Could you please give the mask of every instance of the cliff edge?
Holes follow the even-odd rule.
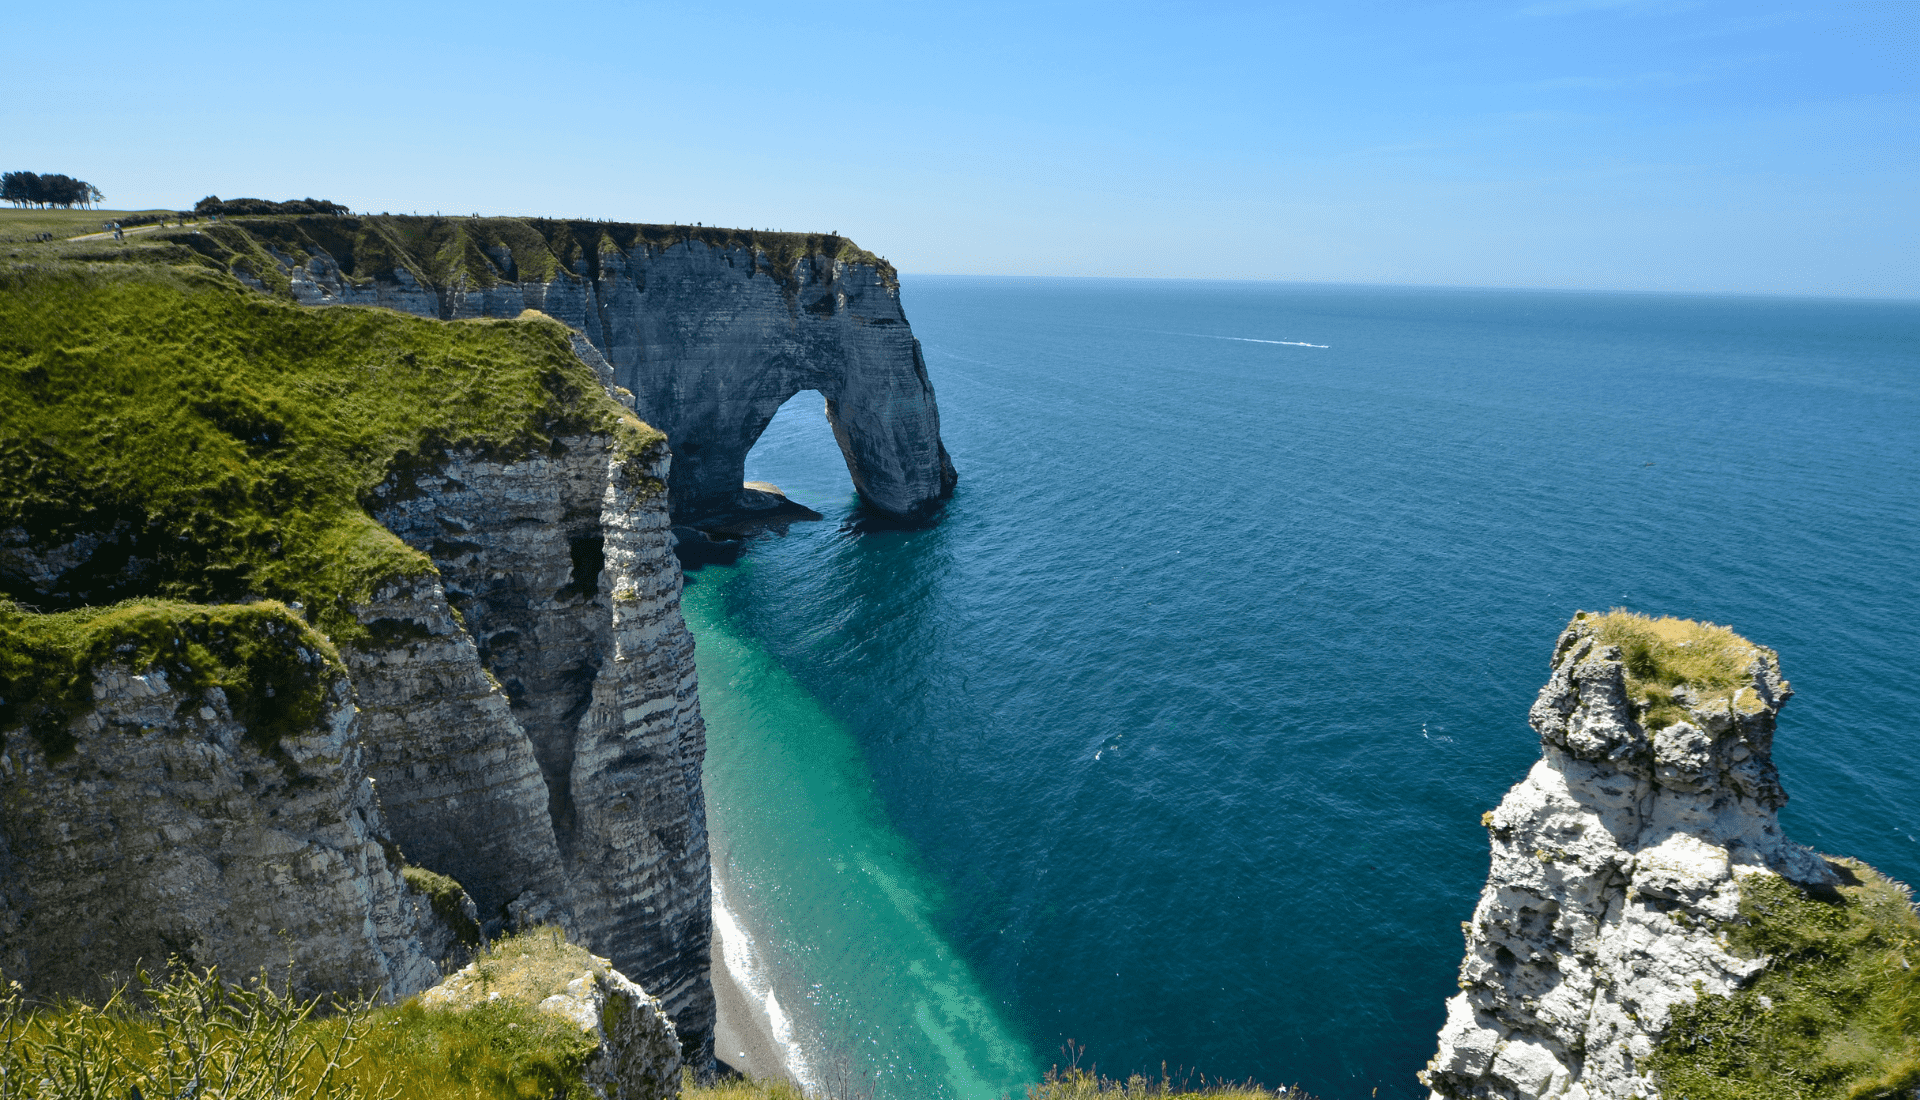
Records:
[[[1720,626],[1616,613],[1576,616],[1555,646],[1552,676],[1529,713],[1543,746],[1542,759],[1484,820],[1491,837],[1492,871],[1466,932],[1467,952],[1436,1055],[1421,1076],[1435,1097],[1513,1100],[1738,1096],[1893,1096],[1920,1083],[1920,988],[1910,962],[1920,959],[1920,926],[1905,890],[1858,864],[1826,859],[1786,839],[1776,818],[1787,799],[1771,757],[1777,712],[1792,694],[1775,654]]]

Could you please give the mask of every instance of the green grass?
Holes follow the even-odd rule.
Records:
[[[597,1044],[592,1035],[564,1017],[539,1011],[536,1006],[584,973],[604,974],[607,966],[584,948],[568,942],[557,928],[543,927],[494,942],[444,987],[459,990],[452,1006],[413,999],[399,1006],[375,1011],[352,1050],[363,1057],[363,1065],[393,1074],[405,1098],[471,1096],[544,1100],[552,1096],[583,1100],[589,1093],[580,1082],[580,1071]],[[355,1069],[356,1079],[369,1089],[379,1085],[374,1072]]]
[[[1625,667],[1628,695],[1642,708],[1641,723],[1649,730],[1660,729],[1687,718],[1688,709],[1674,698],[1674,688],[1687,687],[1696,697],[1694,708],[1721,703],[1750,711],[1763,705],[1755,696],[1738,690],[1752,685],[1751,665],[1755,659],[1776,660],[1773,651],[1757,646],[1725,627],[1670,617],[1653,618],[1617,608],[1601,616],[1580,612],[1575,620],[1590,623],[1600,644],[1620,647]]]
[[[1836,889],[1803,890],[1773,875],[1742,879],[1741,917],[1722,928],[1734,951],[1745,957],[1770,957],[1769,966],[1752,984],[1729,997],[1706,996],[1677,1010],[1654,1055],[1643,1061],[1670,1100],[1869,1100],[1909,1094],[1920,1085],[1920,923],[1907,890],[1857,861],[1838,861],[1852,880]]]
[[[1136,1074],[1124,1080],[1103,1077],[1097,1073],[1077,1068],[1062,1069],[1057,1066],[1050,1070],[1045,1080],[1028,1088],[1028,1100],[1085,1100],[1098,1097],[1109,1097],[1119,1100],[1150,1097],[1157,1098],[1208,1097],[1223,1100],[1310,1100],[1304,1092],[1289,1088],[1269,1090],[1251,1082],[1207,1082],[1203,1074],[1198,1080],[1175,1078],[1163,1071],[1159,1078]]]
[[[1125,1080],[1107,1078],[1079,1068],[1053,1069],[1043,1081],[1028,1087],[1027,1100],[1074,1100],[1148,1098],[1167,1100],[1189,1097],[1222,1100],[1311,1100],[1306,1094],[1294,1089],[1267,1090],[1253,1083],[1208,1082],[1162,1076],[1153,1079],[1139,1074]],[[804,1100],[805,1094],[789,1081],[732,1076],[704,1086],[695,1082],[690,1074],[683,1078],[683,1100]],[[869,1100],[873,1090],[857,1082],[844,1087],[825,1089],[817,1100]]]
[[[594,1039],[568,1021],[525,1004],[505,999],[463,1010],[426,1008],[416,1000],[374,1011],[346,1050],[357,1062],[341,1076],[369,1095],[383,1092],[410,1100],[560,1100],[588,1100],[592,1093],[581,1081],[581,1070],[596,1046]],[[323,1041],[336,1039],[345,1029],[341,1017],[318,1021],[312,1032]]]
[[[478,1003],[492,993],[533,1006],[564,989],[569,982],[587,972],[602,977],[610,970],[607,962],[566,939],[564,933],[556,926],[541,926],[513,936],[496,940],[465,970],[442,984],[456,998]]]
[[[589,1100],[580,1072],[597,1043],[569,1020],[507,998],[465,1009],[427,1008],[416,999],[388,1007],[298,999],[277,991],[265,976],[231,986],[214,970],[177,972],[116,993],[103,1007],[74,1003],[34,1011],[22,1002],[17,984],[0,989],[0,1098],[35,1096],[120,1100],[138,1086],[147,1097],[203,1096],[211,1100],[276,1100],[293,1097],[329,1097],[333,1100]],[[35,1081],[53,1086],[41,1092],[17,1091]]]
[[[174,213],[166,210],[129,211],[117,210],[80,210],[0,208],[0,244],[11,244],[31,241],[38,233],[49,232],[58,240],[102,231],[105,222],[136,217]]]
[[[246,738],[264,753],[293,768],[280,749],[280,737],[314,728],[321,718],[329,689],[344,671],[331,643],[283,604],[271,601],[245,605],[195,605],[169,600],[133,602],[56,614],[33,614],[0,599],[0,729],[26,728],[51,760],[62,760],[74,750],[71,719],[92,706],[93,668],[114,661],[142,671],[161,669],[172,686],[186,693],[182,709],[199,710],[212,688],[221,689],[233,714],[246,728]]]
[[[279,622],[331,660],[331,650],[296,620],[311,624],[338,643],[379,644],[381,637],[351,613],[384,581],[433,573],[432,562],[373,521],[367,509],[458,448],[511,459],[557,448],[561,434],[608,432],[629,461],[651,453],[665,439],[607,397],[590,369],[573,356],[565,327],[542,317],[448,323],[369,308],[306,309],[247,290],[225,276],[189,268],[51,263],[0,268],[0,530],[24,531],[35,555],[85,539],[101,544],[50,593],[37,590],[26,559],[0,547],[0,594],[17,602],[0,612],[1,726],[84,703],[91,668],[110,655],[139,669],[184,660],[197,688],[216,683],[243,701],[275,681],[250,679],[255,673],[288,674],[283,645],[238,640],[248,630]],[[268,737],[306,717],[289,703],[259,710]],[[180,607],[247,603],[276,600],[269,609]]]
[[[186,249],[217,270],[241,269],[280,294],[288,289],[273,251],[303,264],[320,248],[335,259],[350,282],[363,283],[404,268],[426,285],[485,287],[509,281],[545,281],[564,271],[595,275],[606,251],[664,250],[694,239],[721,249],[741,249],[758,256],[758,269],[795,291],[799,283],[795,265],[812,257],[873,265],[890,284],[897,285],[897,274],[889,263],[838,235],[572,220],[371,215],[346,217],[298,216],[240,217],[198,227],[201,233],[169,231],[155,241]]]
[[[780,1079],[771,1080],[746,1077],[728,1077],[707,1085],[698,1084],[689,1070],[682,1076],[682,1100],[805,1100],[805,1094],[790,1082]]]

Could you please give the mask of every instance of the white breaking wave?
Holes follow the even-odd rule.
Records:
[[[1272,345],[1292,346],[1325,349],[1331,346],[1298,341],[1286,341],[1224,336],[1209,334],[1181,333],[1176,332],[1165,334],[1241,342],[1247,342]]]
[[[727,906],[719,876],[712,879],[712,919],[715,931],[721,939],[724,964],[734,980],[749,997],[758,999],[774,1039],[779,1047],[785,1071],[811,1095],[818,1091],[818,1084],[807,1060],[795,1038],[792,1021],[783,1010],[753,950],[753,942]]]

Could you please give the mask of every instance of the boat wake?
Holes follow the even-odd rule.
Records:
[[[1169,332],[1164,334],[1202,338],[1273,345],[1290,346],[1325,349],[1331,345],[1322,345],[1299,341],[1286,341],[1190,333]]]

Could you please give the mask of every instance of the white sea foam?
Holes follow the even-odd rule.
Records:
[[[712,922],[721,940],[723,962],[730,975],[748,997],[758,1001],[779,1051],[785,1072],[811,1094],[817,1091],[817,1082],[809,1064],[795,1037],[792,1020],[781,1007],[763,966],[754,949],[754,942],[727,905],[723,886],[718,875],[713,877]]]

